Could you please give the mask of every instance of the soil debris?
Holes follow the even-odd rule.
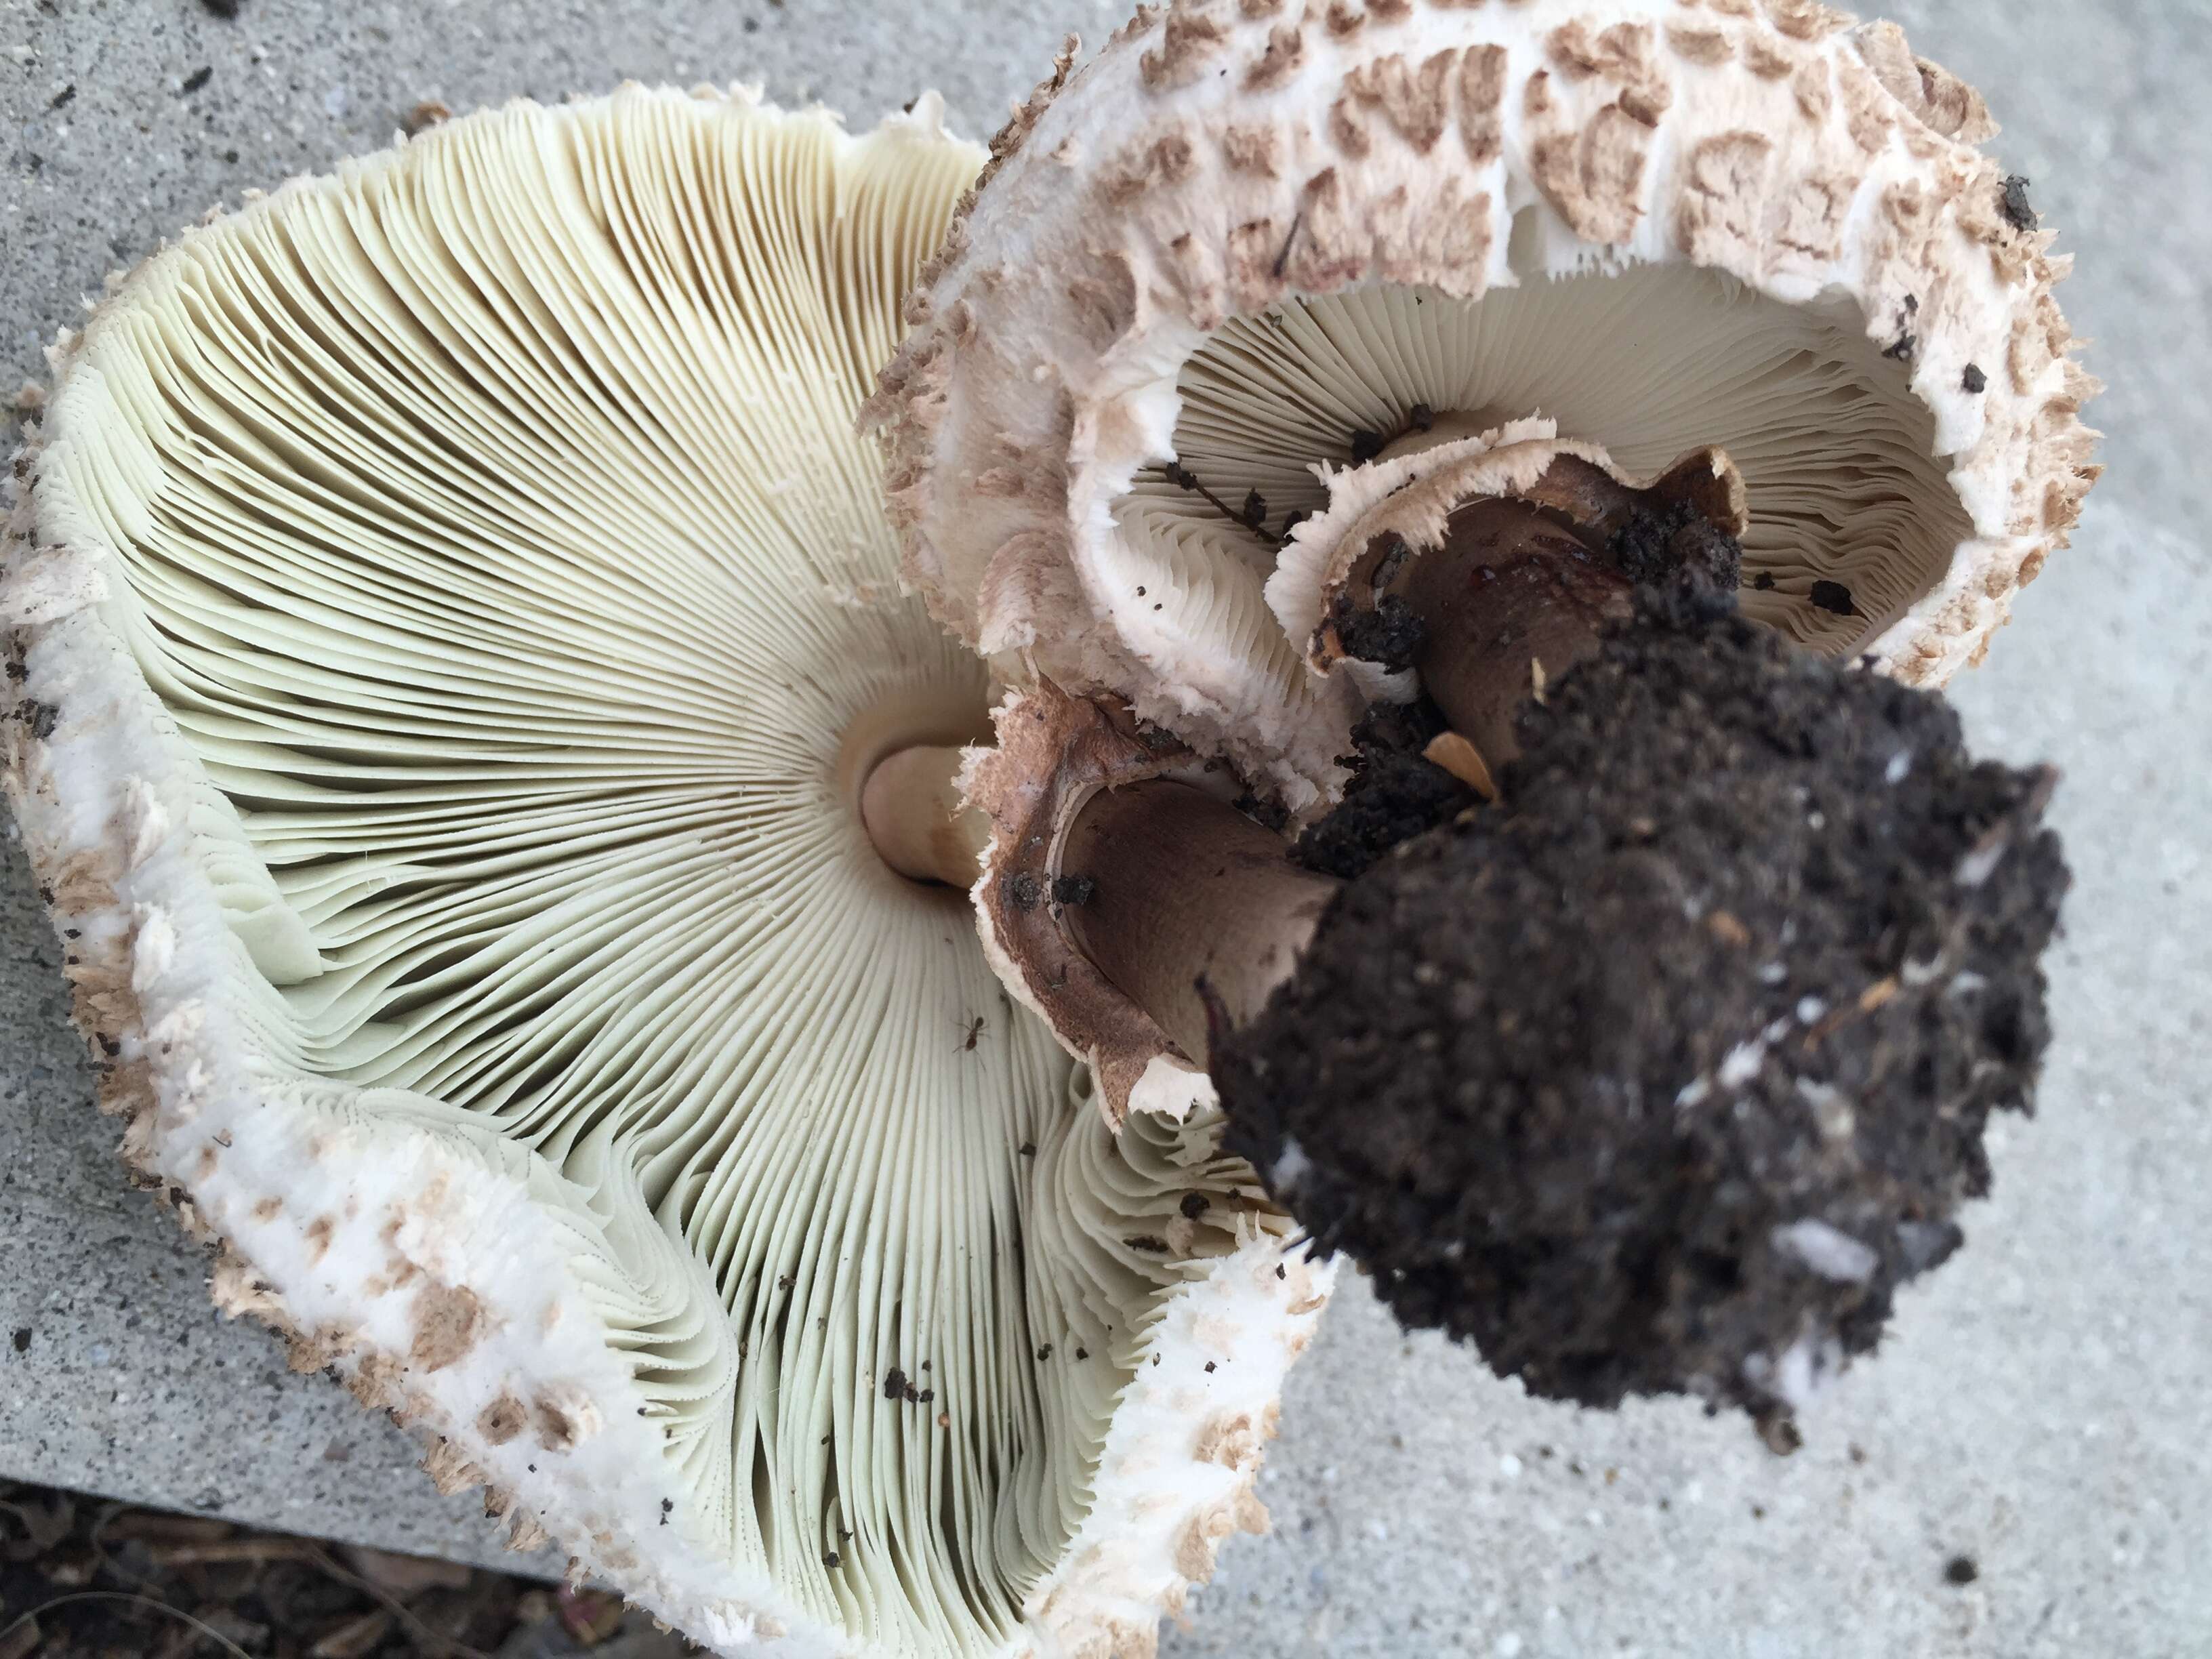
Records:
[[[1858,615],[1851,590],[1845,584],[1826,579],[1814,581],[1808,591],[1808,599],[1814,606],[1836,615],[1848,617]]]
[[[1308,868],[1349,880],[1365,872],[1394,846],[1445,823],[1478,801],[1474,789],[1424,757],[1427,745],[1445,729],[1443,715],[1425,698],[1410,704],[1375,703],[1352,728],[1355,753],[1340,760],[1352,771],[1339,805],[1301,835],[1293,856]]]
[[[1682,591],[1641,595],[1636,617],[1518,715],[1498,805],[1460,812],[1376,859],[1333,901],[1298,970],[1252,1024],[1227,1036],[1214,1075],[1229,1116],[1228,1140],[1327,1251],[1347,1250],[1407,1327],[1443,1327],[1539,1395],[1610,1407],[1628,1395],[1683,1391],[1748,1409],[1777,1449],[1795,1442],[1790,1409],[1820,1376],[1877,1343],[1898,1285],[1944,1260],[1960,1241],[1955,1212],[1990,1181],[1982,1133],[1991,1110],[2027,1109],[2048,1036],[2041,955],[2068,881],[2055,836],[2039,826],[2053,775],[1972,760],[1942,701],[1810,653]]]
[[[1412,668],[1424,636],[1424,623],[1407,601],[1396,594],[1385,593],[1370,608],[1355,605],[1348,596],[1340,595],[1332,607],[1329,621],[1347,655],[1378,664],[1392,672]]]

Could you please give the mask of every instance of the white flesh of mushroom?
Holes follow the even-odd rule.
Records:
[[[432,1432],[434,1474],[493,1489],[489,1504],[723,1652],[767,1637],[787,1654],[1025,1655],[1139,1648],[1231,1528],[1259,1522],[1250,1488],[1281,1379],[1325,1293],[1205,1109],[1109,1128],[1043,1027],[1000,995],[960,896],[893,876],[867,845],[854,808],[868,766],[890,748],[985,734],[984,669],[900,595],[873,452],[851,428],[869,377],[897,343],[897,303],[981,158],[940,132],[933,102],[859,139],[825,116],[630,89],[596,103],[489,112],[216,220],[139,270],[57,355],[58,391],[27,451],[5,590],[21,706],[5,736],[13,797],[136,1167],[222,1249],[217,1296],[284,1328],[301,1365],[337,1364],[360,1394]]]
[[[2094,471],[2077,410],[2092,391],[2051,294],[2065,269],[1977,144],[1995,130],[1972,89],[1909,52],[1900,33],[1803,0],[1549,0],[1477,6],[1429,0],[1184,0],[1144,11],[1080,71],[1066,63],[1000,137],[994,171],[909,307],[916,327],[872,407],[888,433],[908,571],[938,613],[1017,678],[1114,694],[1206,755],[1224,754],[1296,813],[1327,804],[1357,701],[1346,683],[1315,680],[1301,656],[1317,616],[1285,614],[1273,575],[1285,515],[1321,505],[1358,430],[1393,436],[1417,407],[1502,423],[1540,416],[1638,475],[1710,443],[1727,449],[1750,485],[1748,612],[1829,652],[1863,652],[1905,680],[1936,685],[1976,655],[2075,518]],[[1264,500],[1267,535],[1231,523],[1255,488]],[[1221,507],[1167,481],[1170,461],[1189,467]],[[1850,613],[1814,600],[1816,581],[1847,591]]]

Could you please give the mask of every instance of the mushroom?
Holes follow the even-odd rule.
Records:
[[[2074,521],[2095,470],[2077,410],[2093,391],[2051,293],[2065,270],[2018,186],[1976,147],[1996,130],[1972,88],[1909,52],[1899,33],[1804,0],[1707,0],[1658,15],[1632,0],[1468,7],[1388,0],[1184,0],[1139,12],[1080,72],[1062,65],[1000,137],[989,176],[908,306],[915,325],[871,408],[886,434],[906,570],[937,613],[1015,680],[1113,696],[1205,757],[1221,757],[1302,822],[1328,807],[1364,696],[1349,682],[1307,672],[1334,535],[1404,467],[1407,439],[1472,451],[1496,434],[1568,442],[1639,478],[1708,447],[1730,456],[1747,488],[1745,614],[1805,643],[1931,687],[1975,656]]]
[[[992,830],[976,895],[1000,973],[1094,1069],[1115,1113],[1221,1084],[1276,1196],[1394,1275],[1431,1266],[1364,1227],[1389,1206],[1346,1183],[1402,1182],[1404,1160],[1358,1156],[1376,1080],[1315,1091],[1314,1118],[1352,1110],[1313,1183],[1299,1094],[1268,1068],[1324,1051],[1323,1006],[1374,1035],[1376,1007],[1347,998],[1358,896],[1304,881],[1227,807],[1339,844],[1368,774],[1404,763],[1360,736],[1403,710],[1430,761],[1502,803],[1503,829],[1449,828],[1364,875],[1397,960],[1435,976],[1421,1033],[1447,1042],[1453,989],[1510,1013],[1457,949],[1425,955],[1407,882],[1438,860],[1421,898],[1511,937],[1463,860],[1557,818],[1541,709],[1553,688],[1585,720],[1603,694],[1627,753],[1644,734],[1678,757],[1699,752],[1638,700],[1636,663],[1719,699],[1703,738],[1755,747],[1756,715],[1812,732],[1791,699],[1813,674],[1839,720],[1809,776],[1784,753],[1684,781],[1680,808],[1739,802],[1742,819],[1684,906],[1745,932],[1725,1013],[1584,1077],[1569,1045],[1513,1086],[1646,1090],[1690,1091],[1709,1064],[1741,1076],[1796,966],[1722,900],[1760,887],[1763,859],[1829,870],[1837,846],[1788,827],[1771,801],[1832,790],[1905,823],[1933,935],[1977,939],[2006,976],[1980,1035],[2002,1064],[1964,1099],[1914,1086],[1887,1100],[1902,1125],[1955,1112],[1974,1127],[1909,1175],[1882,1170],[1870,1111],[1856,1196],[1879,1240],[1844,1250],[1827,1190],[1794,1179],[1826,1155],[1801,1133],[1757,1204],[1748,1282],[1851,1263],[1839,1294],[1769,1299],[1750,1338],[1657,1329],[1727,1297],[1651,1295],[1638,1360],[1584,1361],[1588,1330],[1512,1331],[1486,1357],[1571,1398],[1683,1386],[1777,1415],[1887,1311],[1889,1285],[1945,1254],[1951,1206],[1981,1185],[1978,1127],[1990,1104],[2023,1105],[2041,1042],[2038,971],[2064,876],[2037,823],[2048,778],[1974,769],[1930,705],[1893,701],[1978,658],[2019,588],[2063,542],[2097,471],[2078,410],[2093,391],[2051,294],[2067,264],[1979,143],[1996,131],[1978,94],[1878,26],[1800,0],[1480,6],[1184,0],[1139,13],[1079,72],[1068,58],[1000,137],[988,176],[908,305],[912,331],[872,402],[908,579],[1012,686],[993,754],[962,775]],[[1961,950],[1906,958],[1884,917],[1899,870],[1845,860],[1832,897],[1872,1011]],[[1626,947],[1575,904],[1567,865],[1532,856],[1516,890],[1592,952]],[[1688,847],[1630,773],[1579,798],[1610,835],[1648,821],[1671,870]],[[1948,1018],[1922,994],[1843,1041],[1926,1057]],[[1473,1334],[1499,1312],[1383,1283],[1401,1312]],[[1633,596],[1693,572],[1718,536],[1742,593]],[[1911,747],[1934,776],[1907,808],[1861,762]],[[1428,769],[1426,816],[1378,839],[1431,829],[1464,805]],[[1708,1198],[1764,1149],[1734,1145],[1701,1166]],[[1847,995],[1841,971],[1799,988],[1782,1012]],[[1204,865],[1237,895],[1209,908],[1177,859]],[[1702,640],[1729,696],[1683,664],[1684,629]],[[1548,1166],[1483,1143],[1507,1183]],[[1646,959],[1681,966],[1697,952],[1645,932]],[[1449,1296],[1494,1294],[1474,1262],[1452,1271]],[[1334,937],[1347,961],[1298,986]],[[1409,1139],[1453,1120],[1433,1109],[1394,1131]],[[1473,1249],[1480,1218],[1434,1246]]]
[[[526,104],[434,125],[398,149],[217,216],[131,273],[54,353],[55,393],[25,445],[0,613],[11,626],[6,775],[131,1170],[217,1249],[214,1294],[422,1432],[441,1486],[480,1485],[519,1545],[545,1539],[720,1652],[781,1637],[793,1653],[1011,1655],[1139,1649],[1232,1531],[1261,1523],[1252,1486],[1281,1381],[1328,1290],[1204,1103],[1108,1124],[1042,1024],[1000,995],[958,896],[894,874],[862,832],[860,795],[883,756],[986,732],[985,668],[899,593],[875,453],[851,428],[869,378],[897,343],[899,301],[984,156],[943,134],[933,100],[862,137],[737,96],[625,91],[554,111]]]

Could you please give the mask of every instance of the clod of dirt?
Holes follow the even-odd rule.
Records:
[[[1370,608],[1356,607],[1347,597],[1339,596],[1329,617],[1346,654],[1378,664],[1393,672],[1412,668],[1424,635],[1424,622],[1406,600],[1395,594],[1385,594]]]
[[[1611,562],[1624,577],[1638,586],[1674,583],[1725,593],[1735,588],[1741,580],[1741,546],[1735,538],[1713,525],[1688,501],[1677,501],[1659,511],[1638,507],[1613,535],[1607,550]]]
[[[1234,809],[1266,828],[1279,833],[1286,829],[1289,820],[1289,811],[1279,799],[1267,798],[1249,791],[1232,800]]]
[[[1960,1242],[1955,1211],[1990,1183],[1982,1131],[1992,1109],[2027,1109],[2048,1032],[2039,959],[2068,881],[2055,836],[2038,826],[2051,775],[1972,762],[1942,701],[1803,652],[1735,617],[1646,595],[1635,619],[1517,717],[1521,757],[1504,769],[1502,806],[1468,812],[1399,847],[1334,899],[1298,969],[1255,1022],[1224,1038],[1213,1073],[1230,1116],[1229,1140],[1328,1250],[1348,1249],[1407,1327],[1443,1327],[1540,1395],[1611,1407],[1628,1395],[1685,1390],[1778,1423],[1826,1370],[1876,1344],[1899,1284],[1943,1260]]]
[[[1354,754],[1344,758],[1352,771],[1339,805],[1300,836],[1292,856],[1305,867],[1349,880],[1363,874],[1394,846],[1443,823],[1478,801],[1473,789],[1422,756],[1424,749],[1446,726],[1435,707],[1425,700],[1405,705],[1376,703],[1353,728]]]

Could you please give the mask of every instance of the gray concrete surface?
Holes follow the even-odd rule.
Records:
[[[2008,130],[1997,143],[2082,260],[2065,301],[2112,391],[2096,408],[2111,470],[2071,553],[2054,561],[1985,669],[1957,688],[1978,741],[2010,757],[2052,757],[2067,775],[2055,811],[2079,874],[2052,969],[2057,1033],[2039,1121],[1997,1130],[1996,1197],[1970,1216],[1971,1249],[1905,1303],[1887,1351],[1811,1413],[1804,1452],[1775,1460],[1738,1425],[1662,1402],[1601,1418],[1532,1403],[1435,1340],[1403,1341],[1355,1287],[1297,1377],[1266,1486],[1277,1533],[1237,1547],[1167,1650],[1176,1659],[1450,1654],[1778,1658],[2212,1655],[2212,1133],[2200,1076],[2212,1039],[2212,732],[2198,688],[2212,681],[2204,434],[2212,428],[2211,16],[2200,0],[1917,2],[1899,9],[1920,47],[1990,89]],[[968,131],[986,131],[1069,27],[1101,35],[1119,0],[741,0],[714,5],[665,0],[248,0],[224,23],[190,0],[0,0],[0,366],[12,386],[86,289],[220,198],[380,142],[408,106],[599,88],[614,78],[762,78],[781,100],[818,96],[861,117],[938,84]],[[0,913],[0,1472],[394,1547],[481,1556],[488,1534],[465,1503],[435,1499],[400,1437],[318,1379],[290,1377],[268,1336],[218,1322],[199,1291],[203,1266],[149,1203],[124,1188],[64,1006],[56,949],[11,847]],[[1978,1564],[1972,1583],[1945,1581],[1957,1555]]]

